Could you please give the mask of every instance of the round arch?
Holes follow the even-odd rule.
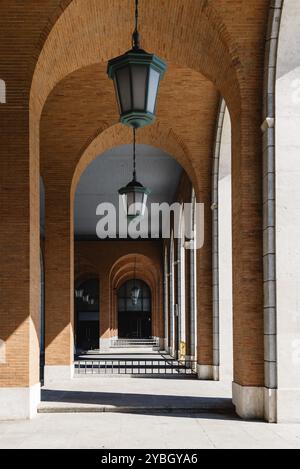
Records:
[[[40,115],[44,104],[51,91],[62,79],[76,70],[91,64],[107,62],[110,58],[119,55],[129,47],[133,23],[133,1],[123,0],[121,5],[117,0],[74,0],[61,2],[60,8],[53,14],[45,33],[47,37],[43,45],[36,66],[31,87],[31,106],[35,105],[37,114]],[[144,48],[155,51],[169,62],[180,64],[200,72],[216,85],[230,105],[231,99],[235,99],[239,90],[243,75],[241,60],[239,58],[238,49],[220,15],[212,5],[204,0],[177,0],[164,4],[165,14],[157,15],[162,6],[160,0],[148,0],[140,4],[142,22],[141,29]],[[182,28],[174,30],[180,13]],[[78,29],[78,18],[80,18],[80,33]],[[215,47],[207,47],[208,41]],[[191,11],[193,11],[193,22],[191,22]]]
[[[82,270],[76,275],[74,285],[75,283],[75,287],[77,287],[81,284],[87,280],[92,279],[98,279],[99,277],[98,273],[96,271],[88,270]]]
[[[161,338],[163,337],[163,322],[162,299],[162,291],[161,287],[162,283],[162,271],[161,266],[154,264],[153,260],[142,254],[128,254],[118,259],[111,268],[109,276],[110,280],[111,303],[111,329],[114,329],[116,336],[118,331],[117,308],[117,291],[123,283],[134,278],[135,276],[146,283],[150,288],[152,295],[152,335]]]
[[[117,299],[118,331],[118,337],[122,339],[149,339],[153,337],[152,321],[153,322],[152,312],[153,292],[148,283],[141,279],[138,273],[135,273],[134,277],[130,276],[126,280],[122,281],[116,291]],[[138,287],[139,293],[136,304],[131,300],[131,291],[133,287]]]
[[[235,147],[234,145],[235,150],[235,154],[238,155],[240,147],[241,149],[244,145],[243,155],[243,159],[246,156],[249,149],[254,144],[249,144],[248,140],[250,140],[249,137],[248,131],[247,130],[247,134],[242,132],[242,129],[237,120],[238,119],[236,116],[235,123]],[[32,106],[36,106],[35,110],[36,110],[38,116],[39,108],[44,101],[43,96],[36,97],[38,96],[34,94],[34,87],[33,85],[32,94],[33,99],[32,104],[33,102]],[[236,98],[235,107],[235,113],[237,116],[237,110],[239,107],[239,93],[235,93],[238,88],[236,86],[232,88],[232,89]],[[229,88],[231,89],[231,85],[227,90],[227,94],[223,92],[223,94],[227,101],[230,108],[231,102]],[[207,2],[201,2],[201,6],[203,7],[200,12],[204,12],[205,10],[205,15],[207,14],[208,10]],[[232,67],[232,70],[235,69],[235,66],[239,67],[240,62],[239,61],[238,54],[233,54],[235,55],[234,60],[236,65]],[[38,126],[35,127],[33,132],[31,132],[33,141],[37,136],[38,134]],[[256,384],[261,382],[260,377],[257,372],[257,376],[254,381],[249,383],[245,380],[248,384]],[[251,113],[242,112],[242,116],[245,122],[246,118],[245,117],[247,114],[247,116],[251,114]],[[49,85],[50,81],[51,83],[50,75],[47,77],[49,78],[49,82],[47,86],[45,86],[46,89],[49,84],[48,91],[54,88]],[[224,75],[220,74],[220,76],[228,76],[228,80],[231,84],[230,78],[230,74],[225,73]],[[240,382],[244,381],[244,378],[241,374],[241,377],[238,376]],[[236,193],[238,188],[239,184],[243,184],[241,180],[240,182],[236,184]],[[79,4],[81,0],[76,1],[76,0],[71,4]],[[236,224],[237,228],[236,227],[236,232],[238,232],[238,225],[239,219]],[[195,180],[195,182],[193,181],[195,187],[197,192],[197,185]],[[80,69],[81,65],[77,63],[77,69]],[[45,90],[43,87],[41,87],[42,91],[43,94]],[[192,69],[197,70],[197,67],[193,67],[191,66]],[[236,171],[238,176],[238,170],[240,169],[240,165]],[[254,185],[252,191],[256,191],[255,190],[256,187]],[[205,39],[205,44],[207,44],[207,36]],[[222,48],[218,50],[218,54],[223,49]],[[48,95],[47,96],[47,92],[45,92],[45,100]],[[256,252],[255,252],[253,257],[256,259]],[[189,2],[189,6],[190,5],[194,4],[191,2]],[[67,75],[62,74],[62,78]],[[237,211],[236,209],[237,215],[239,215],[238,209]],[[207,68],[206,70],[206,74],[204,75],[208,76],[207,73]],[[45,73],[45,67],[42,72]],[[203,63],[205,62],[206,58],[204,58]],[[251,151],[251,155],[255,153]],[[206,68],[205,67],[202,63],[202,67]],[[215,81],[215,83],[218,88],[218,85]],[[182,8],[185,8],[184,4]],[[99,61],[97,61],[93,63],[97,63]],[[232,61],[230,63],[232,66]],[[244,108],[246,109],[248,105]],[[241,250],[243,248],[243,244],[242,246]],[[76,70],[76,67],[73,69]],[[33,117],[36,118],[36,115]],[[187,2],[185,2],[186,6]],[[226,89],[226,85],[224,85],[225,87]],[[59,81],[58,79],[57,84]],[[220,23],[219,26],[221,26]],[[69,54],[72,55],[72,53]],[[184,64],[186,64],[185,61]],[[202,61],[202,56],[201,59]],[[245,82],[247,81],[246,79]],[[242,135],[239,134],[241,133]],[[257,306],[256,304],[255,307]],[[73,187],[73,183],[72,184]]]
[[[111,148],[132,143],[132,135],[131,130],[121,124],[115,124],[108,128],[100,131],[98,135],[93,137],[81,154],[74,169],[73,178],[71,182],[71,203],[73,203],[77,186],[81,176],[87,167],[97,158]],[[194,169],[191,164],[189,152],[184,143],[171,128],[167,128],[158,121],[154,125],[139,130],[137,137],[137,143],[151,146],[159,148],[172,157],[180,164],[188,175],[193,184],[198,189],[197,181]]]

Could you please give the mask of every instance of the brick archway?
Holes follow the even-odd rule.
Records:
[[[262,307],[261,216],[260,208],[261,202],[260,153],[258,144],[260,140],[259,127],[260,123],[259,82],[253,71],[238,84],[236,68],[240,70],[242,61],[235,55],[235,61],[229,60],[230,65],[225,74],[219,76],[217,72],[221,61],[216,62],[214,85],[199,74],[200,70],[211,79],[208,70],[213,70],[211,56],[206,64],[208,68],[197,67],[197,55],[195,51],[194,63],[183,60],[180,66],[173,65],[179,62],[180,53],[170,64],[168,87],[163,85],[161,90],[159,119],[155,126],[140,133],[141,141],[145,142],[149,136],[158,144],[160,129],[164,129],[161,147],[175,134],[179,147],[186,149],[182,162],[194,184],[197,197],[206,206],[205,247],[198,254],[199,286],[198,290],[199,322],[203,324],[199,334],[199,362],[209,369],[213,361],[212,352],[212,313],[211,230],[211,150],[218,95],[215,85],[219,88],[226,99],[231,114],[233,133],[233,159],[234,249],[235,267],[234,271],[235,323],[235,381],[249,387],[259,387],[263,382],[263,349],[261,313]],[[55,185],[59,180],[59,190],[63,187],[66,180],[73,200],[76,183],[86,164],[96,157],[97,146],[93,146],[99,137],[104,149],[112,146],[111,137],[116,142],[120,141],[116,111],[113,107],[113,90],[109,88],[102,60],[98,55],[94,62],[79,62],[66,78],[62,73],[61,80],[53,81],[54,88],[47,101],[43,112],[41,129],[42,143],[46,150],[41,162],[53,192],[57,189]],[[101,89],[107,106],[97,110],[103,117],[98,127],[89,128],[83,139],[77,141],[73,149],[67,148],[57,135],[57,109],[62,109],[65,95],[71,90],[80,90],[75,86],[86,76],[88,87],[95,86],[92,78],[101,76]],[[195,101],[201,92],[201,99],[199,115],[207,111],[210,117],[199,122],[189,117],[194,116]],[[69,124],[74,131],[70,135],[70,148],[76,139],[76,109],[71,107]],[[174,86],[172,92],[180,97],[181,101],[170,112],[169,97],[172,76]],[[244,314],[240,312],[246,307],[242,298],[244,290],[257,292],[250,296],[252,305]],[[248,259],[249,275],[244,275],[244,266],[239,262],[239,258]],[[253,345],[253,356],[243,345],[245,336]],[[122,143],[128,143],[131,139],[128,131],[122,128]],[[65,217],[72,222],[72,211],[68,205]],[[247,316],[255,326],[249,332]],[[89,111],[96,112],[95,103],[90,103]],[[260,63],[257,59],[255,71],[260,74]],[[183,73],[185,78],[185,89],[181,88]],[[251,274],[254,268],[257,274],[254,282]],[[114,55],[113,47],[107,55]],[[89,99],[88,94],[83,94],[84,99]],[[221,77],[227,79],[220,84]],[[51,158],[52,166],[46,162]],[[78,115],[78,125],[82,124]],[[200,136],[205,128],[206,134]],[[173,157],[178,153],[173,151]]]
[[[122,257],[115,262],[110,271],[111,312],[110,316],[112,326],[113,334],[116,334],[117,328],[117,308],[116,295],[117,291],[125,282],[134,278],[135,276],[146,283],[150,288],[152,296],[152,329],[153,335],[162,339],[163,337],[163,322],[162,297],[163,293],[161,288],[162,282],[162,265],[156,265],[151,258],[140,254],[129,254]]]
[[[66,76],[83,67],[97,63],[106,63],[111,57],[119,55],[130,47],[133,21],[133,1],[123,0],[122,5],[116,0],[77,0],[69,1],[64,0],[53,14],[44,31],[46,38],[40,53],[34,73],[31,91],[31,102],[36,104],[37,111],[41,113],[44,103],[54,87]],[[141,31],[144,47],[166,58],[168,62],[176,63],[198,71],[215,83],[226,99],[228,103],[236,96],[243,80],[243,66],[239,56],[239,48],[216,6],[204,0],[174,0],[163,5],[165,12],[157,19],[157,14],[162,8],[160,0],[149,0],[141,3],[140,12],[142,20]],[[176,27],[179,13],[181,17],[181,30]],[[80,34],[77,33],[78,18],[80,18]],[[191,22],[191,12],[193,12],[193,22]]]
[[[132,143],[132,134],[131,130],[121,124],[116,124],[99,132],[99,134],[93,137],[91,142],[88,143],[79,158],[73,163],[76,165],[71,183],[70,192],[71,201],[74,200],[76,189],[81,176],[87,167],[97,158],[107,150],[118,146]],[[197,188],[197,180],[194,169],[190,161],[189,149],[173,129],[158,121],[153,125],[140,130],[137,136],[137,144],[141,143],[158,148],[171,156],[181,165]]]

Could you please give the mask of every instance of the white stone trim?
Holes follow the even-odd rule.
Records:
[[[237,414],[244,419],[260,419],[264,418],[264,411],[265,387],[254,387],[242,386],[236,383],[233,383],[232,394],[232,398],[234,406],[235,404]]]
[[[197,367],[197,371],[198,379],[201,380],[214,380],[214,366],[212,365],[199,365],[198,363]]]
[[[214,365],[213,368],[213,380],[216,381],[220,381],[220,366],[218,366]]]
[[[99,347],[100,351],[107,351],[109,350],[111,346],[112,340],[111,338],[100,338],[99,341]]]
[[[167,352],[168,352],[169,348],[168,347],[168,340],[166,337],[164,340],[164,351]]]
[[[264,391],[264,416],[266,421],[270,423],[277,423],[277,390],[275,389],[269,389],[265,388]]]
[[[34,418],[37,414],[37,408],[41,400],[41,390],[40,383],[38,383],[30,387],[22,388],[0,388],[0,421],[7,420],[21,420]]]
[[[44,382],[45,386],[47,386],[55,382],[61,381],[68,380],[72,379],[74,376],[74,364],[70,365],[64,366],[49,365],[45,365],[44,370]]]
[[[6,82],[2,79],[0,79],[0,104],[6,104]]]
[[[157,338],[158,342],[159,348],[160,351],[164,351],[165,349],[165,339],[160,337]]]

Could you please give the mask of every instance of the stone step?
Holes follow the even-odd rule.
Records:
[[[188,405],[180,405],[176,406],[170,405],[120,405],[116,406],[112,405],[83,404],[63,403],[60,404],[47,402],[45,403],[41,403],[38,409],[38,414],[51,414],[55,413],[59,414],[66,413],[130,413],[154,415],[177,414],[198,414],[211,412],[217,414],[229,415],[234,416],[235,414],[235,410],[231,401],[227,399],[218,399],[217,402],[207,401],[203,400],[199,405],[192,406]]]

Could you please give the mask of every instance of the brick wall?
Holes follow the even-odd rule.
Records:
[[[48,213],[46,223],[46,303],[48,298],[48,346],[56,349],[61,339],[67,356],[71,352],[73,284],[72,205],[76,183],[86,165],[104,150],[116,144],[129,143],[129,133],[117,124],[116,107],[111,84],[105,77],[105,62],[129,48],[132,23],[129,13],[132,2],[128,0],[75,0],[71,2],[55,0],[35,1],[2,0],[0,8],[0,78],[7,82],[7,104],[0,106],[1,128],[0,158],[1,166],[0,206],[1,286],[0,304],[1,326],[0,336],[6,340],[8,365],[0,365],[0,386],[26,386],[38,380],[37,322],[39,290],[39,230],[38,215],[39,155],[46,188]],[[198,254],[199,314],[209,329],[211,322],[211,280],[209,272],[211,259],[210,234],[210,194],[212,146],[219,90],[226,99],[232,119],[233,139],[233,219],[235,379],[240,385],[263,385],[262,230],[261,145],[260,136],[264,44],[269,0],[198,0],[173,0],[162,5],[161,0],[148,0],[141,5],[143,46],[166,58],[171,66],[160,90],[157,124],[139,134],[139,142],[156,145],[174,156],[183,166],[193,182],[198,200],[206,204],[206,245]],[[210,341],[209,336],[202,338],[200,358],[203,362],[211,362]],[[57,328],[58,320],[64,328],[62,336]],[[55,302],[62,308],[59,316]],[[62,295],[56,300],[55,291]]]

